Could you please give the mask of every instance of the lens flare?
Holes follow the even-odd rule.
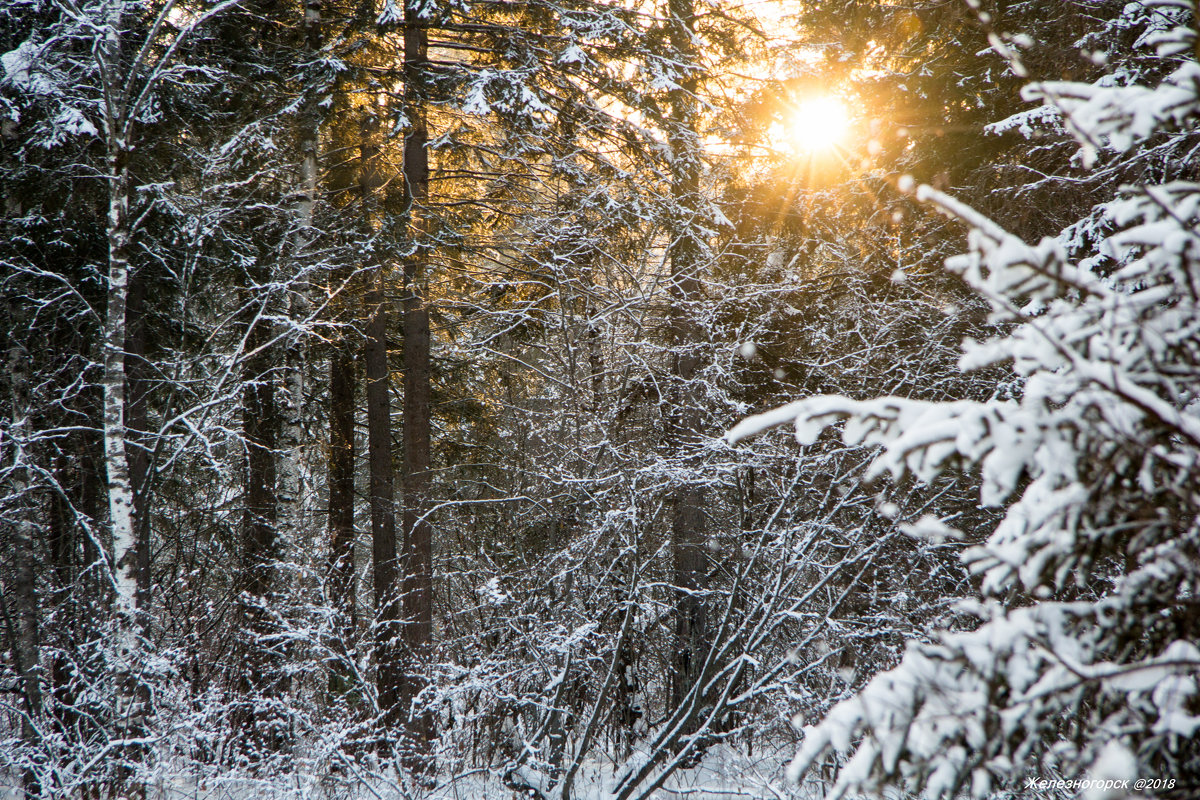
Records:
[[[814,153],[831,149],[843,140],[850,126],[850,116],[846,105],[838,98],[831,96],[822,96],[805,99],[796,106],[788,120],[788,134],[791,144],[794,148],[803,152]]]

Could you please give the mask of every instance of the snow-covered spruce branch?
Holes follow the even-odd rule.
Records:
[[[1200,185],[1174,178],[1159,185],[1128,186],[1099,210],[1109,232],[1098,245],[1071,258],[1059,239],[1028,245],[964,203],[925,186],[916,197],[970,226],[969,253],[946,261],[991,307],[997,333],[985,343],[966,342],[961,369],[1008,363],[1020,379],[1011,398],[933,404],[894,396],[862,401],[836,396],[810,397],[742,421],[726,435],[735,442],[789,422],[801,444],[813,444],[825,429],[841,423],[845,443],[876,450],[866,477],[914,475],[925,482],[958,465],[978,466],[980,502],[1005,508],[1004,518],[985,543],[965,550],[962,558],[978,576],[987,602],[966,606],[980,623],[973,631],[945,632],[935,644],[911,644],[902,662],[806,731],[792,774],[797,776],[830,750],[851,754],[838,774],[834,795],[901,785],[933,797],[984,796],[1031,773],[1122,779],[1179,773],[1192,756],[1186,743],[1200,727],[1195,707],[1200,656],[1186,627],[1144,627],[1146,615],[1176,619],[1200,579],[1193,556],[1200,530],[1200,509],[1193,491],[1200,462],[1200,347],[1196,344],[1200,323]],[[1189,59],[1156,87],[1068,84],[1034,85],[1025,96],[1049,102],[1087,149],[1097,143],[1126,153],[1158,131],[1193,125],[1197,114],[1196,64]],[[1160,55],[1175,55],[1194,33],[1159,38]]]

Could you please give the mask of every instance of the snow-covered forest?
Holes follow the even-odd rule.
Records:
[[[810,799],[836,797],[1039,799],[1200,798],[1200,39],[1192,0],[2,0],[0,29],[0,797],[25,800]]]

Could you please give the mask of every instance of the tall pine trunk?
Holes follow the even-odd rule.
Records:
[[[377,258],[374,273],[368,278],[373,282],[365,297],[367,321],[363,358],[366,386],[369,499],[372,539],[373,592],[375,618],[374,651],[377,696],[380,709],[381,749],[387,750],[388,732],[394,730],[404,717],[401,688],[403,674],[400,587],[397,560],[395,495],[391,419],[390,376],[388,353],[389,315],[385,267]],[[372,230],[372,200],[377,178],[375,127],[372,120],[366,120],[362,131],[360,177],[364,231]]]
[[[388,316],[382,266],[376,268],[375,284],[366,296],[368,320],[364,353],[368,431],[369,501],[372,537],[373,590],[375,617],[375,659],[377,692],[383,730],[391,730],[402,717],[403,710],[400,704],[401,647],[399,586],[397,571],[390,395],[387,347]]]
[[[405,114],[410,124],[406,133],[403,152],[404,212],[412,251],[404,262],[403,330],[404,334],[404,408],[403,423],[404,527],[403,550],[404,582],[404,628],[407,659],[401,701],[406,711],[407,765],[415,772],[428,772],[432,767],[428,754],[433,731],[432,715],[419,702],[432,649],[432,527],[428,517],[432,505],[430,493],[431,394],[430,321],[427,305],[426,250],[422,217],[428,194],[429,173],[427,120],[428,24],[421,16],[422,2],[410,0],[405,4],[404,49]]]
[[[330,599],[340,618],[337,647],[339,657],[347,658],[357,625],[355,586],[355,532],[354,528],[355,422],[354,390],[356,365],[352,344],[344,335],[335,340],[330,360],[329,389],[329,486],[328,519],[330,546],[327,583]],[[347,690],[345,670],[339,668],[332,679],[331,688],[338,692]]]
[[[273,333],[263,302],[255,298],[264,292],[260,284],[269,270],[260,262],[243,293],[247,354],[243,368],[242,415],[244,498],[242,521],[242,562],[241,598],[246,654],[240,685],[244,707],[239,715],[252,756],[279,749],[285,738],[284,722],[272,703],[283,689],[280,657],[270,639],[274,629],[276,568],[279,556],[277,476],[276,458],[280,420],[273,372],[279,352],[271,343]],[[260,252],[260,261],[267,254]]]
[[[668,415],[668,444],[691,468],[698,469],[703,422],[702,395],[697,386],[705,331],[694,316],[702,295],[701,273],[706,248],[698,233],[703,227],[700,192],[701,149],[696,125],[697,57],[694,43],[695,13],[693,0],[668,0],[670,47],[684,74],[669,95],[668,142],[671,154],[672,220],[669,245],[671,313],[670,322],[672,386]],[[702,676],[710,644],[707,605],[702,593],[707,589],[705,486],[701,480],[692,479],[675,488],[673,495],[672,547],[675,600],[675,641],[669,697],[674,708],[686,702]],[[697,708],[704,704],[694,699],[690,703]],[[690,734],[693,725],[684,726]]]

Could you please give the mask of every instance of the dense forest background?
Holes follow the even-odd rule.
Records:
[[[9,0],[0,7],[0,791],[29,798],[264,797],[482,798],[821,797],[840,791],[1011,798],[1088,796],[1194,798],[1200,790],[1200,229],[1200,66],[1193,5],[1183,0],[650,0],[641,4],[593,0]],[[799,127],[814,127],[812,98],[838,98],[847,127],[829,147],[798,146]]]

